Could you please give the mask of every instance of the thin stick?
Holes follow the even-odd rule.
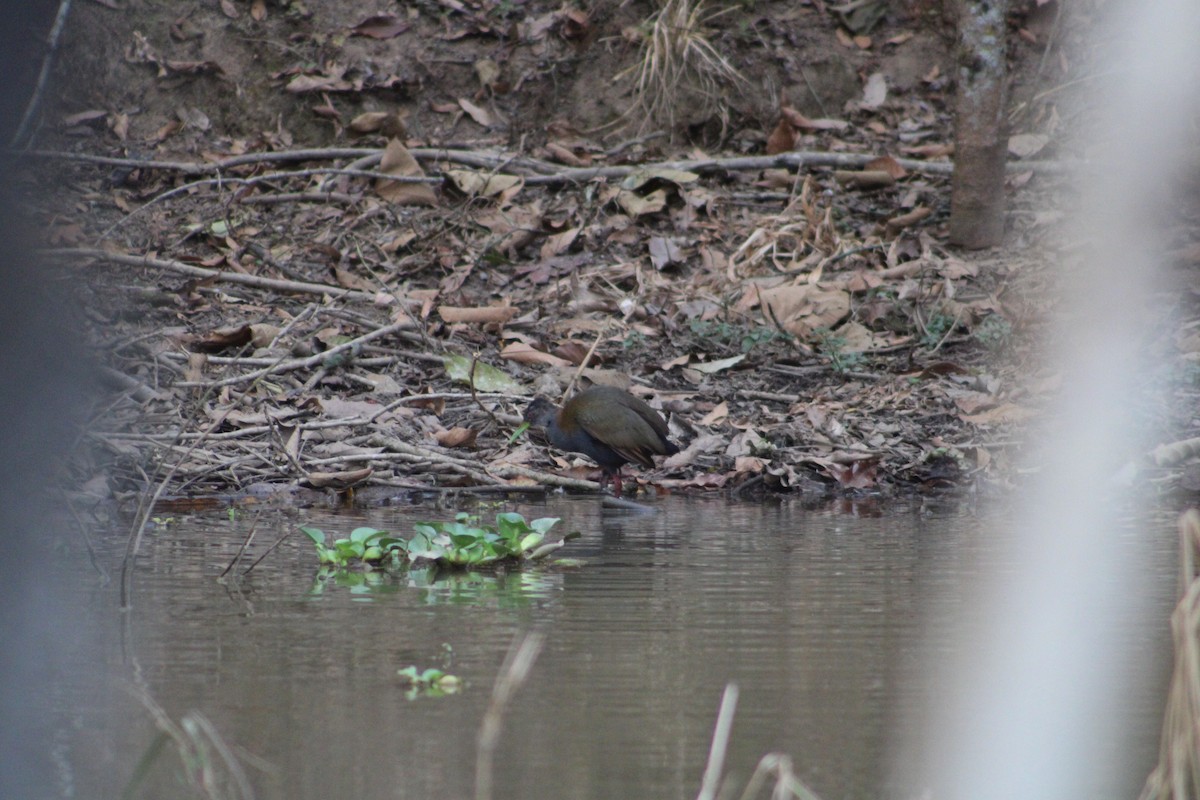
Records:
[[[274,543],[263,552],[245,571],[241,573],[243,577],[247,575],[268,555],[294,533],[294,529],[290,529],[276,539]]]
[[[224,578],[234,567],[238,563],[252,541],[256,533],[259,514],[256,513],[251,523],[250,529],[237,553],[219,577]]]
[[[719,710],[711,745],[707,764],[697,800],[712,800],[716,798],[723,770],[723,766],[739,692],[737,685],[731,682],[726,685]]]
[[[569,396],[571,391],[578,381],[582,373],[589,363],[603,337],[607,334],[608,326],[606,325],[597,333],[598,334],[573,375],[564,395]]]
[[[475,800],[491,800],[493,793],[493,763],[504,714],[515,693],[525,681],[541,649],[544,637],[540,632],[527,632],[518,636],[510,647],[494,685],[490,701],[483,718],[478,736]]]
[[[15,148],[27,137],[29,127],[41,102],[51,69],[54,57],[57,52],[61,36],[71,5],[71,0],[62,0],[48,38],[48,48],[42,63],[36,85],[23,116],[11,141],[10,146]]]
[[[43,255],[55,257],[80,258],[89,258],[120,264],[165,270],[174,273],[202,279],[213,278],[220,282],[234,283],[257,288],[285,292],[326,295],[336,299],[352,299],[374,302],[376,298],[374,293],[346,289],[333,285],[269,278],[241,273],[222,271],[192,266],[181,262],[142,255],[113,253],[97,248],[59,248],[40,251]]]

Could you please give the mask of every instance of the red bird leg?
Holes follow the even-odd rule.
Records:
[[[614,496],[619,499],[622,495],[622,483],[620,469],[618,469],[613,472],[612,476],[614,491]]]

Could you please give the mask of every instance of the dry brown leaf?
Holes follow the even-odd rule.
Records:
[[[863,166],[863,171],[883,171],[889,174],[893,178],[897,180],[901,179],[907,176],[907,171],[891,156],[886,155],[873,159]]]
[[[1010,424],[1024,422],[1036,416],[1036,411],[1012,403],[1003,403],[995,407],[981,413],[970,415],[960,415],[961,420],[982,426],[994,424]]]
[[[513,306],[458,307],[442,305],[438,307],[438,314],[446,323],[498,323],[502,324],[510,320],[519,313],[519,309]]]
[[[888,89],[886,77],[883,72],[875,72],[868,77],[860,103],[863,108],[870,109],[880,108],[887,99]]]
[[[411,23],[393,14],[378,14],[369,17],[360,22],[351,29],[351,35],[362,36],[380,40],[390,39],[400,35],[411,27]]]
[[[280,333],[282,329],[277,326],[265,323],[254,323],[249,326],[251,331],[252,336],[251,341],[254,347],[259,348],[268,347]]]
[[[711,426],[728,418],[729,412],[728,402],[722,401],[700,420],[700,424],[706,426]]]
[[[369,292],[373,291],[378,287],[375,283],[359,276],[344,268],[335,265],[331,270],[336,283],[344,288],[359,290]]]
[[[788,332],[803,338],[820,328],[831,329],[850,312],[850,297],[847,292],[839,290],[829,290],[806,284],[797,286],[784,286],[760,291],[763,312],[769,322],[775,322]]]
[[[1040,152],[1049,143],[1049,137],[1042,134],[1017,134],[1009,137],[1008,144],[1008,152],[1019,158],[1027,158]]]
[[[214,353],[231,348],[243,347],[252,341],[252,330],[248,324],[234,327],[224,328],[193,336],[186,343],[189,349],[197,352]]]
[[[739,474],[758,474],[764,471],[769,462],[761,457],[747,456],[739,456],[735,458],[734,467],[734,473]]]
[[[448,448],[474,448],[478,431],[460,426],[456,427],[436,433],[435,437],[439,445]]]
[[[875,334],[863,325],[854,321],[850,321],[836,329],[835,333],[838,338],[842,340],[841,348],[843,352],[854,353],[860,353],[870,351],[878,348],[881,344]]]
[[[376,193],[384,199],[399,205],[437,205],[437,198],[431,185],[420,183],[399,183],[377,178],[375,185]],[[408,150],[398,139],[390,139],[385,149],[379,168],[380,172],[401,177],[424,177],[424,172]]]
[[[400,125],[401,131],[404,125],[397,115],[391,112],[377,111],[375,112],[366,112],[355,117],[351,120],[347,127],[350,132],[361,135],[383,131],[388,126]],[[402,138],[404,134],[388,133],[389,138]]]
[[[576,41],[586,38],[591,28],[591,21],[588,12],[567,5],[561,12],[562,22],[560,32],[563,38],[569,41]]]
[[[482,87],[494,91],[497,85],[500,81],[501,72],[500,68],[494,60],[490,58],[484,58],[475,62],[474,66],[474,70],[479,81]]]
[[[621,189],[616,196],[618,205],[629,215],[635,217],[662,211],[667,205],[667,196],[664,189],[656,189],[643,197],[631,191]]]
[[[315,75],[301,74],[294,77],[286,84],[285,90],[292,93],[302,93],[316,91],[349,91],[354,86],[342,77],[345,68],[338,68],[333,74],[321,75]]]
[[[786,116],[781,116],[777,125],[767,138],[766,153],[772,155],[791,151],[795,147],[797,139],[797,131]]]
[[[849,465],[825,460],[821,465],[842,487],[865,489],[875,487],[878,464],[877,458],[850,461]]]
[[[660,270],[673,263],[682,263],[684,257],[683,252],[677,241],[671,238],[656,236],[652,236],[648,242],[648,249],[651,262],[655,269]]]
[[[495,121],[491,113],[470,101],[463,98],[458,98],[458,105],[477,123],[483,127],[490,128],[495,125]]]
[[[900,148],[907,155],[915,156],[920,158],[931,159],[943,158],[952,155],[954,151],[954,147],[952,143],[933,143],[929,144],[919,145]]]
[[[563,231],[547,238],[540,250],[540,256],[543,260],[551,258],[560,254],[569,249],[575,241],[582,229],[579,227],[574,227]]]
[[[539,364],[558,367],[569,367],[573,365],[572,361],[541,351],[537,350],[528,344],[520,342],[513,342],[503,348],[500,353],[500,357],[509,360],[524,364]]]
[[[337,472],[315,472],[309,473],[305,476],[305,480],[312,488],[326,488],[340,490],[348,489],[364,481],[373,474],[373,469],[368,467],[356,470]]]
[[[570,148],[557,142],[547,142],[545,149],[546,153],[550,160],[556,161],[574,167],[584,167],[592,164],[592,159],[586,155],[578,155]]]
[[[456,188],[468,197],[491,197],[499,195],[510,199],[518,192],[524,183],[523,179],[517,176],[502,174],[484,174],[479,172],[466,170],[450,170],[445,173]]]

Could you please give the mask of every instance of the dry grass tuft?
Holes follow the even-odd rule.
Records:
[[[706,15],[705,0],[665,0],[660,10],[650,18],[642,44],[642,54],[639,63],[617,75],[618,80],[632,76],[634,102],[624,116],[628,124],[636,123],[640,133],[653,124],[673,133],[682,120],[715,117],[721,122],[722,135],[728,123],[728,110],[725,91],[748,82],[716,49],[708,39],[705,25],[730,9]]]

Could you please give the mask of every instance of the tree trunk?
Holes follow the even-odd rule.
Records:
[[[1007,0],[957,0],[959,40],[955,133],[955,151],[949,236],[952,243],[969,248],[982,248],[998,245],[1003,238],[1005,217],[1004,179],[1007,142],[1004,120],[1007,104],[1007,72],[1005,43]]]

